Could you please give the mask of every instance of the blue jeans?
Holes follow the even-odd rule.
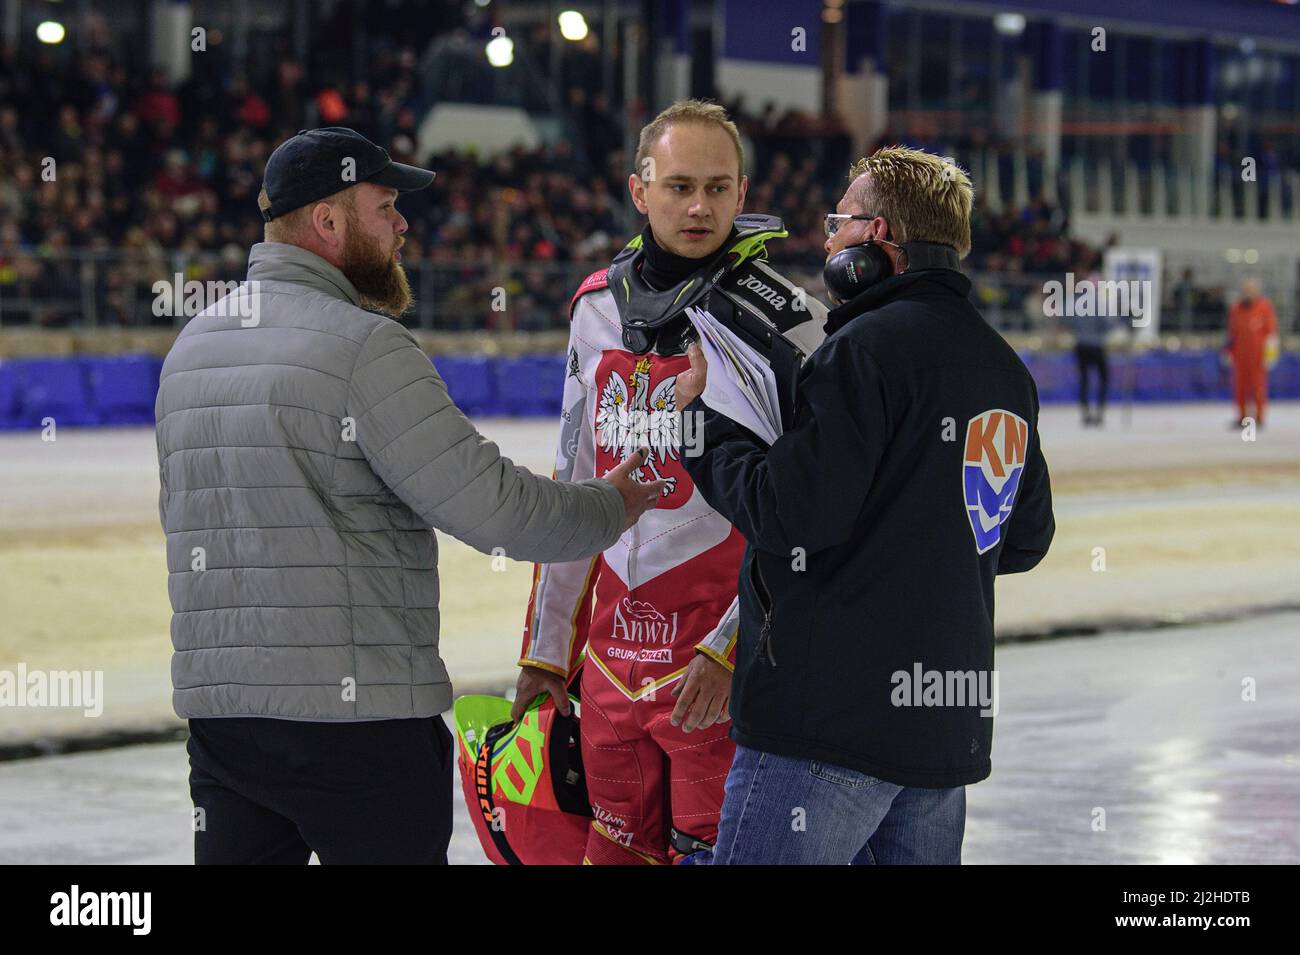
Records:
[[[965,818],[965,787],[934,789],[900,786],[866,774],[820,761],[782,756],[738,746],[727,780],[717,842],[710,856],[703,852],[690,860],[698,864],[960,864]]]

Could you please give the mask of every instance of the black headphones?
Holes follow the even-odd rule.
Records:
[[[847,302],[881,281],[895,274],[893,264],[889,256],[875,239],[848,247],[831,256],[825,264],[823,274],[824,282],[829,293],[841,302]],[[880,240],[902,251],[904,259],[900,273],[932,268],[943,268],[959,270],[959,258],[953,247],[931,242],[906,242],[900,245],[888,240]]]

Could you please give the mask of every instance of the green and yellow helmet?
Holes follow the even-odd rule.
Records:
[[[559,713],[550,697],[540,697],[516,723],[510,719],[511,702],[499,696],[465,696],[457,700],[453,709],[463,793],[485,854],[496,864],[527,865],[581,864],[591,817],[581,759],[579,719]]]

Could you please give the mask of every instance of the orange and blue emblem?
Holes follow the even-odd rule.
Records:
[[[1027,422],[1017,414],[1001,409],[991,409],[969,420],[966,433],[963,468],[963,483],[965,502],[978,553],[983,554],[998,544],[1001,539],[1002,525],[1010,517],[1025,466],[1028,431]]]

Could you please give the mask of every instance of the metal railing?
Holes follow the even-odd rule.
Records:
[[[245,278],[246,262],[228,255],[164,253],[135,250],[98,252],[60,250],[56,255],[18,254],[0,257],[0,327],[77,328],[180,328],[195,311],[212,302],[209,283],[234,283]],[[411,328],[440,331],[543,331],[567,328],[570,298],[582,280],[603,262],[554,263],[458,261],[452,262],[410,261],[404,263],[416,302],[402,321]],[[973,272],[971,297],[991,325],[1006,333],[1044,334],[1067,329],[1060,319],[1046,316],[1042,303],[1045,282],[1062,280],[1062,275]],[[1163,333],[1210,333],[1224,330],[1231,289],[1190,287],[1166,282],[1159,325]],[[777,261],[774,266],[813,297],[827,300],[819,269],[787,266]],[[1296,303],[1274,299],[1283,331],[1295,330]],[[197,287],[185,283],[201,283],[205,293],[190,295]],[[179,285],[181,310],[174,309]]]

